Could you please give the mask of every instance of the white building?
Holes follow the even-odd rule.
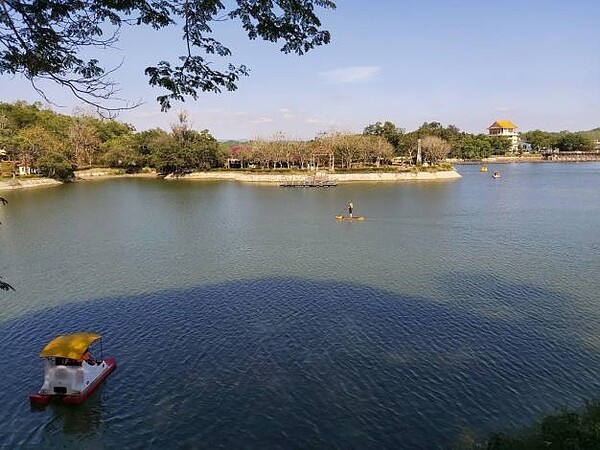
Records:
[[[496,120],[488,129],[489,135],[494,136],[502,136],[510,140],[511,144],[510,152],[517,152],[519,147],[518,148],[519,139],[518,137],[517,126],[513,124],[510,120]]]

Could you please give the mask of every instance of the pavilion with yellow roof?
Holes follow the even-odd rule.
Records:
[[[488,127],[489,135],[494,136],[501,136],[505,137],[510,140],[511,144],[511,152],[518,152],[518,143],[519,139],[518,137],[517,126],[513,124],[510,120],[496,120],[492,125]]]

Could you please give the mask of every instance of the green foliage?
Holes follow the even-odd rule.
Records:
[[[281,51],[301,55],[317,46],[330,43],[330,32],[321,29],[321,23],[315,12],[315,8],[334,9],[336,4],[329,0],[260,1],[250,0],[237,0],[233,2],[211,1],[131,1],[94,0],[38,1],[15,0],[1,3],[0,16],[0,74],[14,75],[19,74],[29,80],[48,79],[64,87],[79,99],[95,106],[109,110],[114,109],[105,104],[110,100],[117,100],[114,95],[118,90],[108,76],[113,69],[104,67],[103,63],[90,55],[99,53],[93,51],[113,46],[118,42],[124,27],[150,27],[156,30],[167,28],[179,28],[183,43],[175,62],[161,61],[145,69],[149,84],[163,89],[166,93],[157,97],[162,110],[168,110],[173,100],[184,100],[186,96],[196,98],[199,92],[229,90],[236,90],[239,77],[247,75],[248,71],[244,65],[236,67],[229,63],[219,69],[213,58],[229,58],[232,52],[212,36],[214,23],[225,20],[238,20],[250,40],[258,38],[274,43],[282,42]]]
[[[558,137],[556,144],[556,147],[561,151],[591,151],[594,147],[593,143],[591,139],[579,133],[561,132]]]
[[[64,181],[72,180],[74,171],[73,166],[69,160],[65,155],[55,151],[50,152],[46,153],[39,158],[37,163],[40,173],[45,176],[58,179]]]
[[[401,138],[404,133],[404,130],[395,126],[392,122],[388,121],[381,125],[381,122],[377,122],[374,124],[369,125],[364,129],[363,134],[366,135],[381,136],[385,138],[393,147],[396,152],[399,150],[400,146]]]
[[[534,130],[523,133],[522,138],[525,141],[530,143],[533,151],[539,153],[543,151],[552,149],[556,147],[557,139],[556,134],[540,130]]]
[[[502,136],[488,136],[492,149],[492,154],[497,155],[504,155],[510,150],[511,146],[511,142],[506,138]]]
[[[114,137],[102,144],[102,155],[100,160],[102,164],[112,168],[122,168],[129,172],[135,172],[142,169],[147,158],[140,153],[137,140],[134,135],[126,135],[124,136]]]
[[[594,141],[600,138],[600,128],[584,132],[578,132],[574,133],[565,131],[558,133],[547,132],[539,130],[530,131],[523,134],[523,139],[531,144],[534,151],[539,152],[546,150],[557,149],[560,151],[590,151],[594,150]]]
[[[582,411],[574,411],[563,409],[542,418],[540,422],[533,426],[513,435],[498,433],[491,435],[487,440],[484,447],[490,450],[566,449],[589,450],[600,448],[600,401],[596,401],[587,404]]]
[[[578,132],[580,134],[594,141],[600,141],[600,127],[591,130]]]
[[[492,147],[489,136],[481,134],[477,135],[472,135],[468,134],[463,137],[458,146],[456,154],[458,156],[465,159],[482,159],[491,156],[492,152]]]
[[[153,168],[164,174],[183,174],[191,171],[227,167],[230,159],[237,160],[234,168],[249,169],[325,169],[334,161],[336,170],[377,169],[391,164],[395,157],[400,155],[408,162],[415,159],[418,139],[425,140],[427,131],[449,146],[452,158],[479,159],[506,152],[510,144],[508,140],[500,136],[476,135],[462,132],[452,125],[445,127],[437,122],[425,123],[417,130],[406,133],[389,121],[366,126],[362,134],[344,133],[322,133],[310,141],[289,140],[281,132],[271,139],[246,142],[230,141],[221,144],[206,130],[192,130],[185,113],[181,113],[169,132],[159,129],[136,132],[130,124],[83,115],[71,116],[58,114],[37,104],[17,102],[12,104],[0,103],[0,147],[2,158],[8,160],[2,167],[2,175],[10,175],[16,164],[25,164],[47,175],[67,180],[73,170],[102,165],[130,173]],[[536,130],[525,134],[539,148],[549,145],[560,146],[561,150],[589,149],[592,143],[585,133],[550,133]],[[428,162],[439,165],[449,153],[445,144],[431,147],[423,146],[423,155]]]

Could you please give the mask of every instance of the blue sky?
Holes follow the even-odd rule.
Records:
[[[220,23],[215,26],[215,36],[233,51],[232,62],[248,65],[251,75],[240,80],[238,90],[232,93],[202,94],[198,100],[175,105],[169,113],[162,113],[154,98],[161,93],[149,87],[143,72],[145,67],[162,59],[172,59],[184,50],[177,34],[167,30],[158,32],[135,29],[123,31],[118,52],[100,54],[110,61],[124,61],[115,77],[121,84],[121,96],[144,104],[134,110],[121,113],[118,119],[133,124],[138,131],[156,127],[168,129],[181,108],[186,110],[194,129],[208,129],[218,140],[267,138],[281,131],[290,138],[308,139],[323,131],[361,132],[368,124],[387,120],[410,131],[426,121],[436,121],[475,133],[483,132],[495,119],[510,119],[523,131],[539,128],[550,131],[591,129],[600,126],[600,0],[542,1],[507,0],[500,2],[430,0],[418,2],[383,0],[375,2],[338,0],[338,9],[321,13],[324,27],[332,32],[332,42],[301,56],[281,54],[276,45],[259,41],[248,41],[234,23]],[[41,100],[28,83],[20,79],[2,76],[0,101]],[[71,113],[79,103],[55,86],[47,86],[45,91],[60,107],[52,106],[58,112]]]

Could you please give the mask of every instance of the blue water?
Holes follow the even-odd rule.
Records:
[[[150,180],[118,180],[79,184],[35,191],[3,194],[11,202],[0,211],[0,274],[18,290],[1,294],[0,348],[3,356],[0,390],[8,394],[0,407],[0,443],[7,446],[155,448],[234,447],[448,448],[494,431],[511,431],[560,406],[578,407],[599,394],[600,344],[596,337],[599,323],[597,261],[600,245],[599,164],[524,164],[489,167],[502,172],[502,180],[494,181],[475,166],[459,166],[463,179],[444,183],[360,184],[325,190],[294,190],[227,183],[169,183]],[[97,393],[79,407],[52,405],[42,410],[31,410],[26,395],[41,385],[42,363],[36,356],[46,341],[59,333],[90,329],[104,334],[104,354],[116,356],[119,366]],[[361,223],[336,223],[332,218],[349,199],[367,219]]]

